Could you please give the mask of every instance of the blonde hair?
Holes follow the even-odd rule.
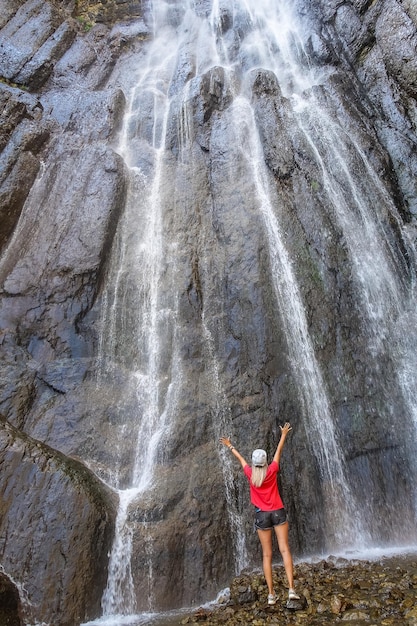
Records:
[[[262,484],[266,476],[267,470],[267,465],[263,466],[264,467],[254,466],[252,464],[252,470],[251,481],[252,485],[256,487],[260,487]]]

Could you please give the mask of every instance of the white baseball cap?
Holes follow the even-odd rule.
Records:
[[[252,465],[253,465],[257,467],[264,467],[267,463],[267,455],[265,450],[261,449],[257,449],[253,451],[252,456]]]

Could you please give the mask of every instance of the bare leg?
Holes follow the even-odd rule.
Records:
[[[290,590],[294,588],[293,571],[293,564],[291,552],[289,547],[288,536],[289,525],[288,522],[285,523],[274,527],[278,542],[279,549],[282,556],[285,570]]]
[[[262,548],[263,560],[263,570],[266,581],[268,588],[268,594],[274,594],[273,580],[272,571],[272,530],[261,530],[257,530],[261,544]]]

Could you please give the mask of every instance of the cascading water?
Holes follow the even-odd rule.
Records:
[[[101,476],[119,492],[120,506],[103,605],[104,615],[136,613],[139,605],[151,611],[160,608],[153,592],[160,582],[154,579],[153,554],[157,547],[146,525],[153,526],[154,517],[141,509],[161,472],[161,457],[175,446],[184,455],[174,431],[200,433],[204,445],[236,430],[230,405],[232,393],[221,380],[227,367],[222,363],[222,337],[223,306],[217,304],[218,285],[213,277],[218,239],[240,243],[240,252],[224,260],[225,271],[247,260],[246,234],[252,232],[266,243],[270,282],[274,295],[274,322],[282,328],[292,376],[299,391],[300,414],[321,479],[322,518],[327,549],[359,548],[378,538],[372,527],[375,509],[356,498],[352,473],[347,471],[345,454],[329,388],[329,373],[324,373],[309,326],[309,316],[298,281],[299,270],[282,225],[283,199],[265,162],[253,96],[253,78],[258,70],[273,76],[291,111],[294,135],[309,155],[325,203],[328,223],[343,237],[362,314],[360,334],[374,360],[387,354],[397,366],[397,384],[415,424],[414,383],[404,341],[395,355],[390,346],[396,322],[412,315],[407,287],[410,271],[393,247],[388,215],[399,221],[394,204],[381,185],[358,140],[344,131],[336,113],[323,112],[323,102],[316,96],[330,73],[309,66],[297,23],[287,3],[269,0],[213,1],[211,7],[191,1],[168,4],[155,0],[147,17],[153,35],[139,50],[134,76],[115,80],[132,86],[118,151],[128,166],[130,185],[127,204],[119,229],[103,301],[98,377],[101,388],[109,382],[109,393],[119,390],[115,400],[113,465],[102,469]],[[198,361],[213,425],[180,425],[175,422],[181,405],[185,414],[195,409],[184,401],[189,353],[201,348],[203,365]],[[174,227],[180,223],[182,240],[186,242],[192,213],[196,220],[191,277],[186,288],[188,303],[200,320],[200,337],[187,341],[187,320],[181,324],[181,295],[178,291],[185,256]],[[250,561],[246,537],[234,488],[227,478],[232,473],[230,459],[220,453],[231,532],[234,538],[233,561],[237,571]],[[144,529],[145,562],[139,576],[134,567],[134,534],[141,523]],[[233,208],[224,199],[223,190],[229,185],[243,195]],[[209,140],[204,133],[210,107],[217,111]],[[198,487],[191,489],[192,506],[198,507]],[[194,178],[202,184],[189,191],[187,183]],[[373,382],[378,376],[378,362],[369,375]],[[391,419],[392,409],[387,406],[383,421]],[[224,164],[213,174],[216,157]],[[256,434],[256,425],[251,425],[251,444]],[[192,472],[192,461],[187,460],[187,471]],[[236,331],[230,343],[241,338]],[[182,551],[190,550],[188,538]],[[241,186],[251,195],[245,199]],[[203,159],[212,151],[211,161]],[[245,210],[238,214],[239,202]]]
[[[232,470],[233,460],[223,449],[223,454],[222,463],[225,487],[226,497],[228,504],[228,514],[233,535],[234,556],[235,570],[237,574],[245,568],[248,564],[248,558],[242,521],[234,504],[235,499],[234,495],[233,474]],[[203,333],[206,347],[209,375],[212,383],[215,396],[213,403],[213,411],[214,431],[216,439],[220,439],[222,435],[230,426],[230,417],[227,407],[227,400],[220,384],[219,367],[214,352],[213,339],[208,329],[203,322]]]
[[[257,135],[254,117],[247,100],[236,99],[232,117],[240,122],[236,129],[236,136],[240,145],[245,145],[245,152],[250,165],[260,211],[263,216],[268,234],[271,259],[271,267],[278,304],[287,339],[290,358],[302,397],[305,418],[312,428],[311,438],[322,474],[323,483],[327,486],[324,495],[326,513],[328,517],[326,528],[329,546],[340,548],[348,545],[352,546],[353,535],[359,544],[367,538],[364,529],[354,513],[357,505],[346,478],[342,453],[339,449],[326,389],[308,332],[308,326],[302,302],[291,263],[273,207],[278,203],[268,184],[266,169],[263,165],[261,149],[256,140]],[[333,517],[337,509],[337,522]]]
[[[117,471],[112,486],[118,489],[120,500],[112,552],[110,556],[108,582],[102,601],[104,615],[120,614],[127,615],[136,612],[136,599],[131,568],[132,548],[132,530],[128,517],[130,508],[137,498],[151,487],[156,455],[169,431],[171,412],[175,410],[175,387],[180,384],[181,372],[175,345],[176,300],[162,302],[159,286],[160,277],[169,261],[169,251],[164,249],[161,207],[161,189],[163,170],[163,159],[169,106],[169,102],[158,86],[159,74],[155,81],[151,70],[146,69],[131,95],[129,114],[126,116],[119,149],[130,169],[130,186],[125,214],[118,235],[118,242],[110,271],[111,278],[104,299],[100,345],[98,382],[102,385],[115,369],[123,369],[127,381],[122,387],[131,400],[130,408],[140,415],[141,419],[126,421],[126,407],[120,406],[121,437],[136,443],[129,450],[130,475],[121,479]],[[128,142],[136,119],[134,108],[144,93],[154,100],[154,118],[150,126],[153,169],[149,182],[135,165],[133,152],[129,150]],[[172,345],[168,365],[162,352],[167,342]],[[138,200],[142,192],[147,194],[145,211]],[[152,609],[152,579],[149,585],[148,606]],[[149,578],[153,579],[151,557],[149,563]],[[123,459],[123,452],[115,456]],[[121,449],[121,440],[116,445]]]
[[[369,348],[378,353],[378,345],[384,337],[380,326],[391,312],[396,317],[403,299],[401,275],[398,271],[399,259],[393,251],[382,224],[375,212],[375,205],[382,206],[387,205],[396,212],[394,205],[378,181],[361,149],[347,133],[337,125],[321,110],[320,105],[313,97],[302,103],[298,109],[300,124],[313,150],[318,164],[322,171],[324,189],[329,201],[329,207],[333,207],[335,220],[340,224],[351,255],[358,286],[362,293],[363,311],[369,320],[369,329],[372,334]]]
[[[356,138],[344,130],[342,126],[328,115],[314,95],[299,101],[294,108],[298,122],[313,152],[322,177],[322,182],[329,210],[334,220],[341,227],[352,264],[352,275],[360,297],[360,309],[364,331],[363,338],[375,362],[375,376],[381,375],[378,364],[388,355],[393,362],[398,391],[412,420],[411,429],[413,443],[416,439],[416,397],[414,392],[410,393],[410,384],[414,390],[414,376],[410,374],[410,365],[413,361],[414,340],[403,342],[408,329],[415,325],[410,319],[410,311],[414,297],[413,289],[415,265],[415,250],[405,231],[403,235],[406,260],[394,249],[390,222],[400,224],[400,216],[390,196],[380,182],[377,175]],[[368,528],[371,539],[374,511],[370,508],[363,511],[363,522]],[[395,413],[399,408],[393,402],[386,405],[386,420],[392,424],[396,423]]]

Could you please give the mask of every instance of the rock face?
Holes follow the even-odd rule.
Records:
[[[107,553],[111,545],[115,508],[111,493],[106,491],[96,477],[79,462],[68,458],[38,441],[33,440],[2,420],[1,425],[0,461],[3,487],[0,503],[2,548],[2,566],[12,578],[25,585],[25,596],[22,609],[26,623],[40,617],[50,623],[74,624],[96,615],[100,611],[101,587],[105,584],[107,569]],[[17,615],[20,602],[18,593],[14,604]]]
[[[68,626],[99,615],[115,513],[115,498],[99,479],[116,489],[138,488],[128,508],[123,533],[132,550],[123,573],[110,561],[110,581],[117,590],[106,611],[127,612],[187,605],[213,597],[235,571],[260,561],[245,480],[217,441],[226,433],[248,459],[252,448],[262,446],[272,456],[280,436],[279,424],[289,419],[294,426],[282,459],[281,486],[290,518],[291,543],[296,554],[415,541],[416,413],[415,221],[417,213],[416,89],[417,81],[417,15],[412,0],[354,1],[296,0],[290,27],[284,9],[274,2],[267,22],[259,7],[221,5],[213,14],[210,2],[171,3],[163,8],[144,2],[74,3],[6,0],[0,18],[0,291],[0,327],[1,493],[2,564],[7,575],[27,590],[28,619]]]

